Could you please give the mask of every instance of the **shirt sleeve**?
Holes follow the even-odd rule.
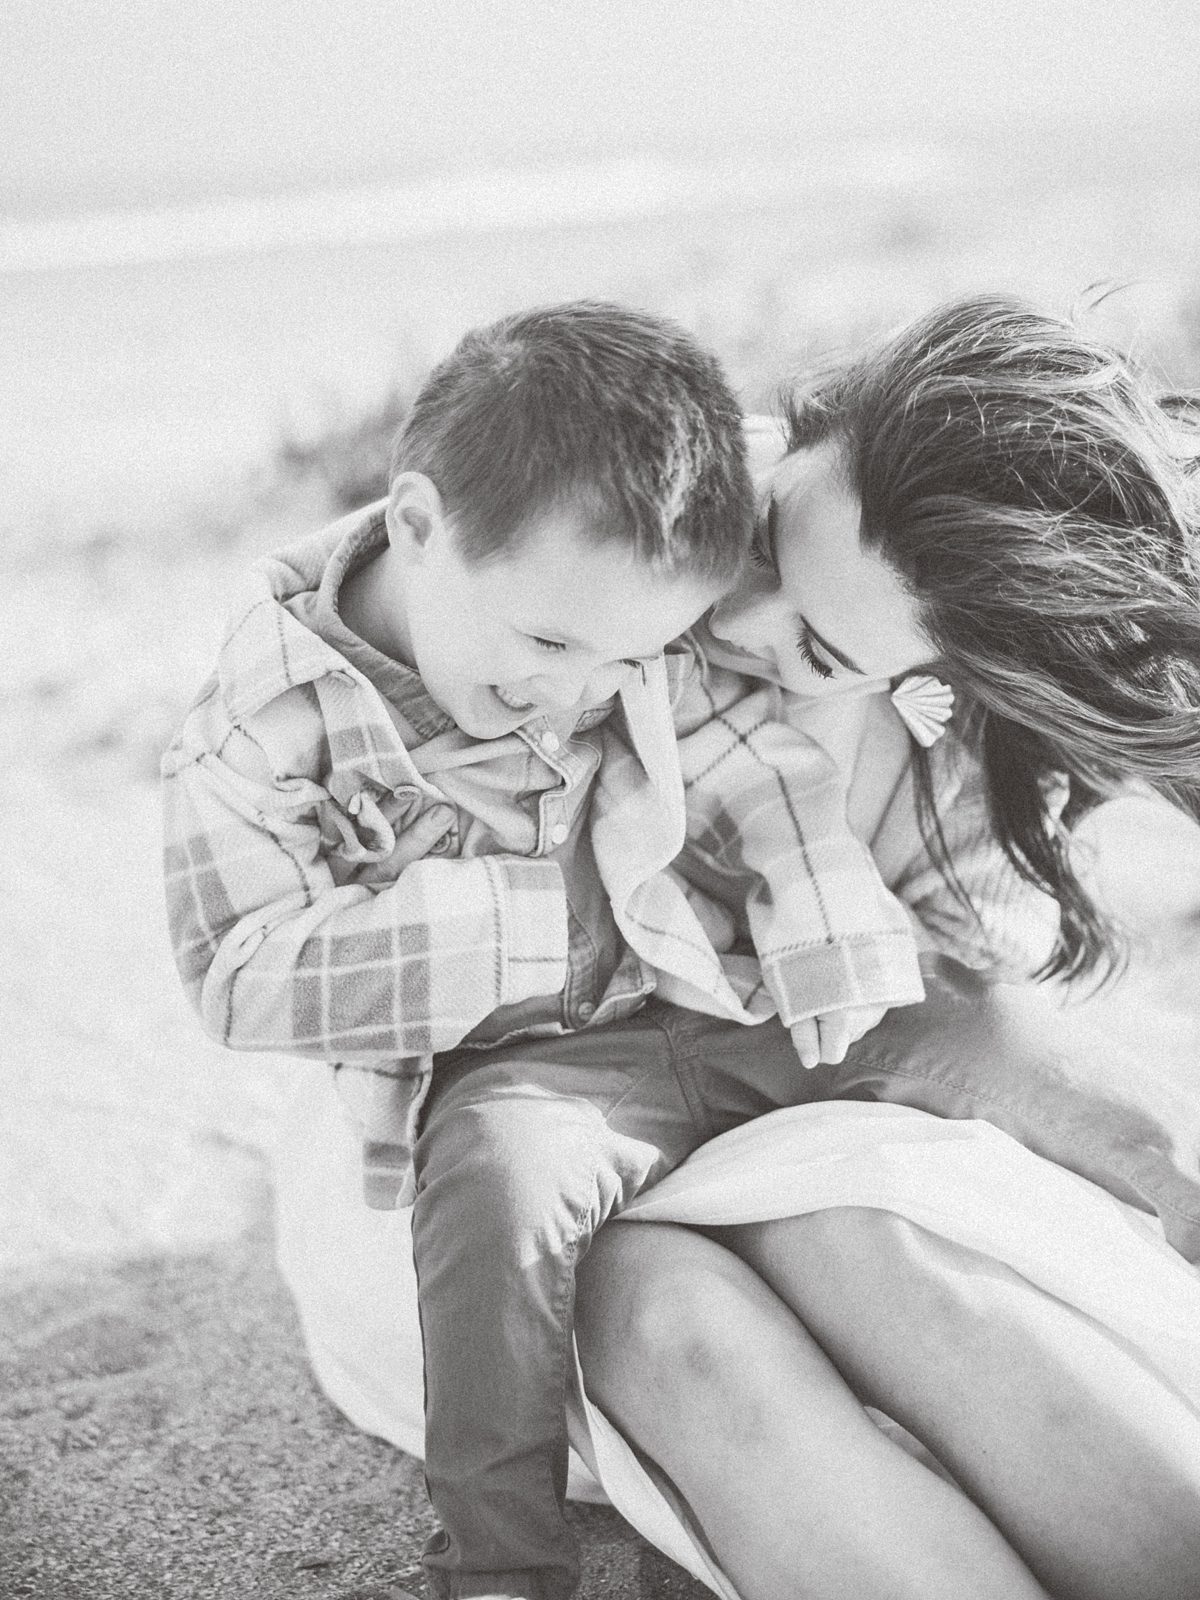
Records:
[[[844,789],[836,766],[815,741],[782,722],[775,689],[716,669],[694,678],[676,710],[688,816],[682,873],[710,894],[743,910],[767,986],[785,1025],[849,1006],[910,1004],[923,998],[913,929],[906,911],[887,889],[867,848],[854,836],[847,821]]]
[[[566,978],[566,899],[560,870],[555,861],[496,855],[465,859],[414,853],[429,846],[402,829],[370,833],[379,809],[364,795],[362,816],[339,804],[313,772],[281,778],[253,716],[236,725],[227,720],[215,689],[198,703],[164,760],[165,878],[171,940],[183,982],[210,1035],[234,1049],[282,1051],[340,1060],[420,1055],[449,1048],[498,1007],[561,990]],[[392,881],[365,883],[331,868],[329,838],[349,843],[351,860],[388,849],[404,864]],[[320,726],[308,688],[296,688],[259,715]]]
[[[920,833],[911,773],[897,791],[880,826],[874,848],[890,887],[911,913],[923,944],[999,981],[1027,980],[1053,953],[1059,933],[1059,909],[1056,900],[1021,877],[999,844],[991,823],[983,774],[979,762],[949,737],[930,751],[939,819],[947,855],[962,893],[956,893]]]

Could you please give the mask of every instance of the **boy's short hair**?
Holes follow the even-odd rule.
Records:
[[[515,314],[469,332],[424,383],[396,439],[390,472],[418,471],[434,482],[455,525],[464,558],[480,563],[512,550],[539,515],[567,509],[581,514],[597,542],[626,543],[640,560],[660,570],[720,581],[734,577],[749,546],[754,510],[739,407],[716,360],[682,329],[664,319],[613,304],[576,301]]]

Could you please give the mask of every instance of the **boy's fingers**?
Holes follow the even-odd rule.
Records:
[[[820,1039],[816,1019],[806,1019],[791,1026],[790,1031],[792,1040],[802,1066],[806,1068],[813,1068],[820,1064],[821,1058]]]

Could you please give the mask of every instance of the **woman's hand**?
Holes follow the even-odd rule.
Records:
[[[813,1068],[821,1064],[837,1064],[843,1061],[850,1045],[862,1037],[879,1023],[886,1013],[888,1007],[851,1007],[803,1020],[791,1026],[790,1033],[803,1067]]]

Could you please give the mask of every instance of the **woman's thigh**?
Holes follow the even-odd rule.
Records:
[[[887,1212],[865,1208],[841,1208],[721,1232],[717,1235],[756,1269],[820,1344],[857,1395],[899,1421],[933,1451],[1054,1593],[1094,1600],[1181,1600],[1200,1596],[1200,1418],[1138,1357],[1085,1317],[1038,1291],[1013,1272]]]

